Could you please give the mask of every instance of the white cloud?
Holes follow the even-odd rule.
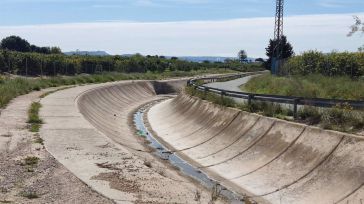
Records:
[[[184,55],[194,55],[235,56],[238,50],[246,49],[251,57],[264,57],[265,48],[273,33],[273,18],[249,18],[218,21],[159,22],[152,23],[132,22],[102,22],[23,26],[0,26],[0,38],[12,35],[19,35],[27,39],[32,43],[42,46],[58,45],[65,51],[78,49],[83,50],[104,50],[113,54],[134,53],[172,55],[180,56]],[[364,43],[364,37],[357,36],[350,38],[346,37],[349,27],[353,23],[352,14],[340,14],[336,15],[325,15],[291,16],[285,19],[285,33],[294,46],[296,53],[311,49],[316,49],[326,52],[333,50],[347,51],[354,51]],[[364,17],[363,12],[360,16]]]

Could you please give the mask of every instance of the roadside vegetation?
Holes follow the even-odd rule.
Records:
[[[325,76],[333,77],[342,76],[347,76],[354,79],[357,78],[362,78],[364,74],[364,52],[338,52],[324,53],[317,51],[307,51],[300,55],[295,56],[288,59],[284,64],[280,72],[281,75],[302,75],[304,76],[312,74],[319,74]]]
[[[348,76],[335,76],[331,77],[318,74],[301,75],[281,76],[274,76],[270,74],[265,74],[260,76],[259,76],[252,79],[246,84],[241,87],[242,91],[260,94],[269,94],[310,98],[344,99],[351,100],[364,100],[364,78],[359,78],[353,79]]]
[[[251,104],[245,103],[238,103],[231,98],[211,93],[207,93],[203,91],[197,90],[193,87],[188,87],[184,90],[187,94],[201,98],[202,100],[206,100],[218,105],[240,109],[240,110],[265,116],[274,118],[317,126],[326,129],[350,133],[359,133],[361,134],[364,129],[364,112],[354,110],[350,107],[346,105],[339,105],[332,108],[317,108],[309,106],[306,106],[298,110],[298,117],[294,119],[292,109],[275,103],[253,101]]]
[[[318,98],[352,100],[364,100],[364,52],[355,52],[351,53],[347,52],[340,53],[334,52],[326,54],[316,51],[309,51],[300,55],[292,57],[286,60],[278,76],[267,74],[256,77],[241,87],[242,91],[259,94],[268,94],[290,96],[309,98]],[[364,127],[364,110],[355,110],[347,104],[339,104],[331,108],[319,108],[308,106],[299,108],[298,117],[295,121],[312,125],[316,125],[326,129],[336,130],[344,132],[356,133],[359,132],[363,133]],[[254,103],[242,109],[248,111],[262,113],[262,115],[284,119],[293,120],[293,112],[284,108],[279,105],[271,103]],[[258,106],[253,108],[251,106]]]
[[[32,91],[38,91],[45,88],[52,87],[56,87],[66,85],[74,85],[96,83],[100,83],[124,80],[139,80],[143,79],[148,80],[154,80],[170,78],[177,77],[189,77],[197,75],[206,74],[230,73],[234,71],[222,69],[207,69],[209,70],[204,70],[185,72],[180,71],[157,73],[129,73],[131,74],[123,73],[105,73],[90,75],[85,75],[85,74],[74,76],[61,76],[55,77],[33,78],[2,76],[0,74],[0,108],[4,107],[14,98],[21,95],[28,93]]]

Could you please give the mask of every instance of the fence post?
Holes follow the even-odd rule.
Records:
[[[297,119],[298,117],[298,104],[300,99],[296,98],[295,100],[294,98],[294,104],[293,113],[294,119]]]

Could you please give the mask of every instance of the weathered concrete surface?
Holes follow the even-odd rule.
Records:
[[[45,89],[41,91],[37,91],[24,95],[18,97],[12,100],[6,108],[0,111],[0,153],[5,151],[6,152],[12,151],[16,148],[18,144],[27,139],[31,134],[27,129],[28,110],[30,106],[33,102],[39,101],[39,97],[46,92],[55,90],[57,88],[48,88],[50,89]]]
[[[191,162],[225,185],[240,193],[246,193],[262,203],[325,203],[362,203],[364,198],[364,140],[352,135],[323,130],[316,128],[260,116],[233,109],[221,107],[181,93],[177,98],[165,101],[151,108],[148,114],[149,124],[160,140],[180,154],[185,159]]]
[[[156,94],[166,94],[186,83],[182,81],[169,81],[167,86],[157,82],[139,81],[133,82],[129,81],[107,84],[82,86],[58,92],[45,98],[41,102],[43,106],[40,116],[46,121],[41,130],[41,134],[44,139],[47,150],[68,169],[93,189],[118,203],[208,203],[212,196],[207,190],[168,166],[158,159],[154,158],[142,140],[136,135],[132,119],[133,113],[142,105],[162,98]],[[196,191],[200,192],[201,198],[196,198]]]
[[[6,108],[0,111],[0,193],[0,203],[25,203],[29,204],[48,203],[72,203],[79,204],[83,203],[104,204],[110,204],[114,202],[99,195],[83,183],[78,179],[58,162],[46,151],[41,142],[38,133],[32,133],[27,129],[28,110],[32,102],[37,102],[42,94],[58,89],[56,88],[50,88],[20,96],[12,100]],[[36,165],[30,166],[24,164],[24,159],[30,156],[40,158]],[[30,200],[23,195],[31,192],[40,197]]]

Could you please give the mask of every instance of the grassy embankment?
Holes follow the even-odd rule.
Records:
[[[326,77],[321,75],[317,75],[289,77],[276,77],[268,74],[257,77],[252,80],[242,87],[243,91],[264,94],[273,94],[290,96],[331,98],[336,99],[341,99],[364,100],[364,81],[360,80],[353,80],[347,77]],[[355,111],[347,105],[341,105],[331,108],[315,108],[306,106],[299,110],[298,117],[295,121],[311,125],[316,125],[323,128],[345,132],[355,133],[364,130],[364,111]],[[276,104],[264,102],[254,102],[250,105],[246,104],[239,104],[228,98],[219,96],[214,94],[206,94],[190,87],[185,90],[188,94],[193,95],[220,105],[238,108],[244,111],[256,113],[266,116],[278,118],[286,120],[294,121],[293,116],[293,111]]]
[[[45,88],[52,87],[56,87],[66,85],[76,85],[83,84],[100,83],[116,81],[125,80],[139,80],[143,79],[148,80],[156,80],[177,77],[189,77],[197,75],[206,74],[212,74],[229,73],[234,71],[222,69],[209,69],[207,70],[203,70],[187,72],[176,71],[174,72],[152,73],[151,72],[145,73],[126,74],[124,73],[110,73],[90,75],[85,75],[57,77],[37,78],[11,78],[3,76],[0,76],[0,108],[4,108],[12,99],[18,96],[28,93],[32,91],[37,91]]]
[[[349,100],[364,100],[364,79],[352,79],[346,76],[338,77],[330,77],[317,74],[313,74],[305,76],[278,77],[267,74],[254,78],[245,85],[241,87],[243,91],[262,94],[271,94],[312,98],[344,99]],[[306,106],[299,110],[298,117],[298,121],[313,125],[318,125],[324,128],[347,132],[356,132],[364,130],[364,114],[363,110],[359,111],[345,104],[339,104],[332,108],[317,108]]]
[[[322,75],[317,74],[313,74],[305,76],[277,77],[269,74],[265,74],[257,77],[249,81],[246,85],[242,86],[242,90],[254,93],[263,94],[272,94],[288,96],[293,96],[309,98],[321,98],[336,99],[359,100],[364,100],[364,79],[355,79],[355,80],[345,76],[341,77],[326,77]]]

